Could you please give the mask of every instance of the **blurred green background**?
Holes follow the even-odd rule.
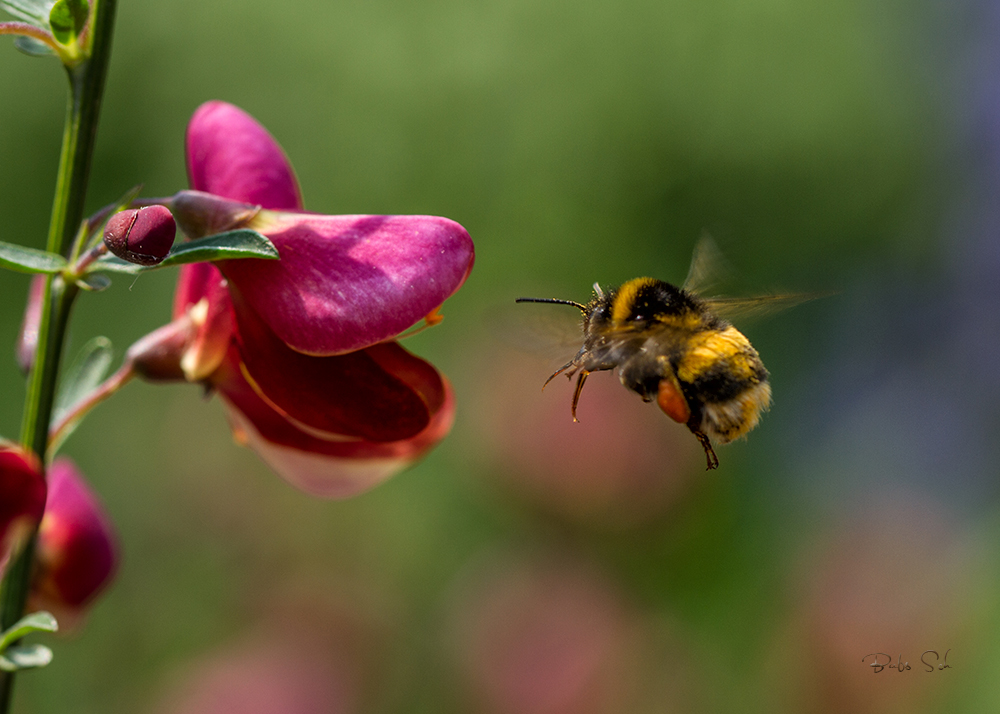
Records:
[[[16,710],[24,713],[379,712],[986,712],[1000,706],[1000,589],[996,482],[1000,256],[997,248],[1000,109],[995,89],[998,10],[990,3],[831,2],[627,0],[620,2],[398,0],[340,3],[121,2],[88,204],[93,211],[141,181],[150,197],[184,188],[183,133],[193,109],[210,98],[234,102],[268,126],[296,167],[308,209],[323,213],[438,213],[463,223],[477,244],[477,264],[468,282],[444,307],[445,322],[405,343],[451,378],[459,400],[455,430],[426,460],[369,493],[345,502],[319,502],[295,491],[232,441],[220,406],[194,387],[136,384],[96,411],[65,446],[101,494],[120,532],[124,558],[119,577],[78,634],[57,642],[50,668],[18,678]],[[515,296],[588,298],[593,281],[610,286],[641,274],[682,282],[694,242],[704,230],[716,237],[742,292],[781,290],[837,293],[745,328],[772,373],[775,406],[747,441],[720,448],[721,469],[705,474],[700,448],[689,433],[603,375],[593,375],[582,397],[580,425],[569,422],[570,387],[560,380],[541,393],[552,362],[514,349]],[[64,111],[65,79],[56,62],[25,57],[0,40],[0,240],[43,247]],[[163,270],[78,301],[70,350],[103,333],[121,350],[169,318],[173,274]],[[6,272],[0,279],[0,344],[14,345],[28,277]],[[0,435],[17,436],[24,383],[11,358],[0,371]],[[913,670],[873,672],[861,658],[876,651],[902,657]],[[950,669],[925,672],[920,653],[950,650]]]

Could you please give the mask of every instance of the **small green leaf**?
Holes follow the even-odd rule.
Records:
[[[54,55],[54,51],[46,44],[32,37],[22,35],[15,38],[14,43],[14,47],[26,55],[38,57],[50,56]]]
[[[220,260],[253,258],[262,259],[276,259],[280,257],[277,250],[268,238],[253,230],[241,229],[209,236],[177,245],[158,267],[167,267],[173,265]]]
[[[84,346],[61,380],[62,384],[53,412],[53,423],[60,421],[68,409],[94,390],[105,377],[111,365],[113,352],[110,339],[100,336],[92,339]]]
[[[277,250],[268,238],[253,230],[239,229],[177,244],[171,252],[160,264],[153,266],[142,266],[133,264],[111,255],[106,255],[93,263],[93,270],[101,270],[135,275],[149,270],[191,263],[235,259],[276,259],[280,257]]]
[[[0,0],[0,7],[12,15],[39,28],[48,30],[48,20],[52,6],[55,4],[55,0]]]
[[[100,273],[90,273],[77,280],[77,283],[82,289],[93,292],[100,292],[111,286],[111,280],[107,276]]]
[[[8,649],[12,643],[31,633],[40,631],[49,632],[54,632],[58,630],[58,625],[54,616],[46,611],[39,611],[23,617],[0,635],[0,654]]]
[[[39,644],[19,645],[9,647],[0,657],[0,669],[9,672],[25,669],[40,668],[48,665],[53,660],[53,654],[50,648]]]
[[[34,273],[47,273],[52,274],[60,272],[67,267],[67,261],[62,256],[57,254],[4,242],[0,242],[0,266],[21,272]]]
[[[57,41],[64,45],[72,43],[83,29],[89,14],[89,6],[86,0],[57,0],[50,10],[48,18],[52,32]]]

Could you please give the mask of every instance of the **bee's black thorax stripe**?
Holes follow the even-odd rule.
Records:
[[[618,326],[634,322],[645,323],[681,315],[698,310],[699,304],[692,295],[666,282],[649,278],[637,278],[627,282],[609,295],[611,318]]]

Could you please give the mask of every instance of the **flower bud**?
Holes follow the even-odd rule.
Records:
[[[39,529],[36,551],[36,568],[31,590],[32,606],[52,611],[63,625],[78,620],[86,605],[109,583],[117,567],[118,551],[114,531],[100,504],[70,459],[58,458],[48,470],[49,496]]]
[[[176,226],[172,213],[165,207],[158,204],[138,209],[128,209],[113,215],[107,224],[104,234],[104,243],[113,254],[124,260],[141,265],[157,265],[167,256],[174,241]]]
[[[244,227],[261,212],[261,206],[230,200],[206,192],[185,190],[179,192],[171,199],[170,204],[182,232],[190,238],[194,239]]]
[[[38,522],[42,515],[46,499],[46,485],[41,473],[40,464],[35,456],[21,447],[7,442],[0,442],[0,569],[10,553]]]

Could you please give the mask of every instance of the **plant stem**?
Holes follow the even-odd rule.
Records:
[[[92,40],[90,57],[75,67],[68,69],[70,92],[54,200],[46,249],[60,254],[66,253],[84,217],[84,207],[102,97],[110,56],[112,34],[117,0],[92,0],[91,33]],[[27,389],[22,422],[21,441],[24,446],[33,450],[44,464],[64,340],[72,306],[79,288],[57,276],[47,279],[37,346]],[[5,629],[22,617],[29,590],[34,551],[34,536],[5,573],[0,594],[0,627]],[[0,714],[7,714],[10,706],[14,674],[3,672],[0,676]]]

